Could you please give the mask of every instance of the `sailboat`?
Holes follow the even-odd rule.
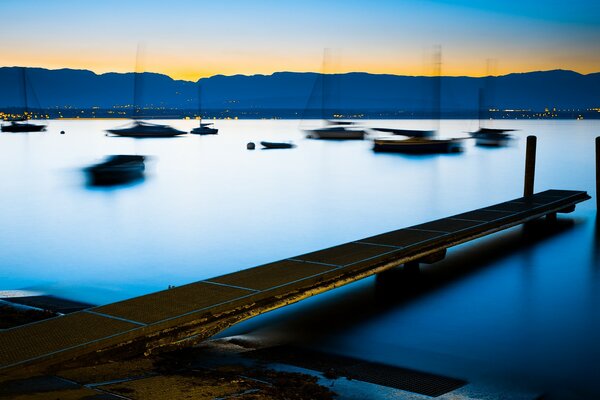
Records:
[[[205,135],[218,134],[218,129],[213,127],[213,123],[202,123],[201,104],[201,87],[198,81],[198,104],[199,126],[193,129],[190,133],[194,134]]]
[[[374,139],[373,151],[378,152],[388,152],[414,154],[458,153],[463,151],[463,138],[456,138],[444,139],[435,137],[436,130],[413,130],[389,129],[383,128],[388,132],[392,133],[397,136],[385,137],[381,137]],[[433,110],[438,123],[441,119],[441,49],[438,48],[435,55],[435,62],[436,72],[433,81]],[[406,136],[404,138],[398,137],[398,135]]]
[[[40,125],[27,122],[29,118],[28,102],[27,91],[26,68],[20,68],[21,75],[22,89],[24,102],[24,106],[23,115],[19,118],[4,120],[10,123],[8,124],[2,124],[0,128],[2,132],[38,132],[46,130],[46,125]]]
[[[323,70],[320,77],[321,81],[321,118],[324,122],[324,126],[317,128],[309,129],[305,130],[307,138],[331,140],[363,140],[365,136],[365,131],[363,128],[356,126],[354,122],[350,121],[332,120],[326,117],[325,106],[331,107],[327,98],[331,91],[332,81],[335,75],[326,74],[325,68],[328,58],[328,51],[325,50],[323,65]]]
[[[132,123],[128,126],[125,127],[106,130],[108,133],[119,136],[138,138],[159,138],[172,137],[187,134],[187,132],[181,131],[165,124],[158,124],[141,121],[140,110],[140,95],[139,91],[141,90],[139,81],[142,77],[142,73],[137,72],[138,68],[136,66],[136,71],[134,74],[134,114],[132,117]],[[138,46],[137,61],[139,65],[139,48]]]
[[[507,129],[483,127],[482,123],[484,108],[484,94],[483,89],[479,89],[479,129],[473,132],[469,132],[470,136],[475,139],[475,144],[478,146],[493,147],[504,147],[510,144],[514,137],[506,132],[516,131],[513,129]]]

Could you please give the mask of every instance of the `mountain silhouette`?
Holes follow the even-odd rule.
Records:
[[[322,74],[313,73],[278,72],[270,75],[217,75],[194,82],[173,79],[165,75],[156,73],[142,73],[138,81],[139,107],[160,107],[191,110],[198,107],[198,83],[202,86],[202,109],[273,109],[300,110],[326,108],[330,109],[375,111],[379,110],[424,111],[432,109],[433,77],[403,76],[385,74],[351,73],[327,75],[326,79],[337,83],[327,95],[331,103],[322,105]],[[486,108],[540,110],[547,108],[583,110],[600,106],[600,73],[581,74],[563,69],[538,72],[516,73],[495,77],[442,77],[442,111],[474,111],[480,106],[478,99],[480,88],[486,88]],[[132,105],[134,96],[134,73],[111,73],[97,74],[89,70],[27,68],[27,88],[30,107],[48,109],[60,107],[85,108],[107,108]],[[23,106],[22,82],[19,77],[20,67],[1,67],[0,72],[0,108],[18,108]]]

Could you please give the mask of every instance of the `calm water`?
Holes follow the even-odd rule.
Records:
[[[491,126],[518,128],[516,145],[502,149],[475,148],[470,142],[464,154],[417,157],[372,153],[370,141],[332,142],[303,139],[300,121],[217,121],[220,135],[138,140],[105,136],[103,131],[126,121],[50,121],[47,133],[0,134],[0,289],[30,289],[97,304],[106,303],[210,277],[519,197],[522,191],[525,135],[538,134],[537,191],[551,188],[587,190],[594,197],[593,139],[600,133],[599,121],[497,121]],[[526,390],[563,390],[600,396],[599,375],[595,364],[600,356],[600,253],[595,229],[595,202],[588,200],[556,227],[525,234],[519,228],[452,249],[443,263],[427,271],[418,291],[399,282],[368,279],[277,311],[232,328],[227,334],[250,333],[266,338],[312,346],[348,355]],[[81,169],[110,154],[138,154],[151,156],[146,180],[126,187],[98,188],[88,187]],[[245,150],[247,141],[292,140],[299,146],[292,150]],[[442,121],[442,136],[464,136],[463,131],[477,129],[477,121]],[[371,121],[372,125],[430,129],[436,126],[429,121]],[[176,128],[190,130],[194,121],[169,121]]]

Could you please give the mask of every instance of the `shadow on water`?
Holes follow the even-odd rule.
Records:
[[[554,222],[543,220],[534,221],[523,227],[483,240],[475,247],[457,250],[449,254],[448,258],[435,264],[422,267],[420,272],[406,271],[402,268],[397,268],[378,275],[374,284],[364,284],[349,288],[341,295],[322,301],[314,302],[298,311],[279,315],[273,327],[277,336],[293,342],[303,343],[318,342],[324,338],[365,323],[391,310],[408,305],[417,299],[489,266],[495,262],[523,251],[543,241],[572,229],[577,223],[571,219],[560,219]]]

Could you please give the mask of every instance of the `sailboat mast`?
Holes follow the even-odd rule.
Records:
[[[22,87],[24,103],[24,113],[23,117],[24,119],[28,119],[27,114],[28,116],[28,101],[27,92],[26,73],[26,69],[27,68],[23,67],[21,68],[22,80],[21,78],[22,83]]]
[[[200,79],[197,84],[198,86],[198,110],[199,122],[199,126],[202,126],[202,118],[201,99],[201,92],[202,94],[201,88]]]
[[[484,117],[484,89],[480,87],[479,91],[478,102],[478,111],[479,129],[483,128],[482,127],[482,120]]]
[[[437,130],[440,131],[441,109],[441,69],[442,65],[441,54],[441,46],[434,46],[434,53],[433,62],[434,66],[433,77],[433,117],[437,122]]]
[[[141,59],[144,48],[143,49],[143,44],[138,44],[136,54],[136,63],[134,75],[134,87],[133,110],[134,110],[133,114],[132,119],[140,119],[140,104],[142,96],[141,89],[142,91],[141,84],[142,77],[141,64],[142,64]]]

